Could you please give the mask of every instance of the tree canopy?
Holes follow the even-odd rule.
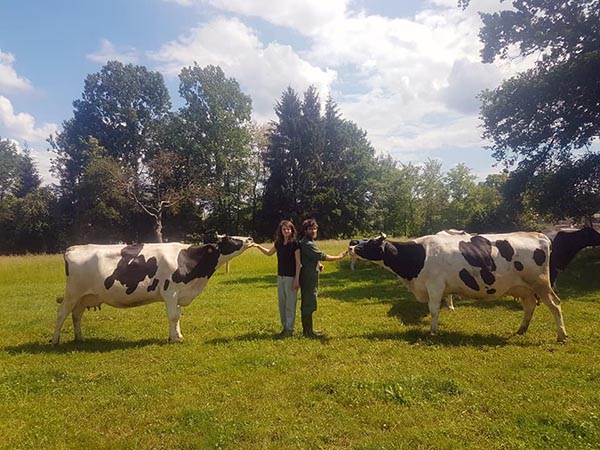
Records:
[[[589,217],[599,209],[594,187],[600,184],[598,172],[592,169],[597,162],[600,131],[600,16],[600,0],[513,0],[511,10],[481,15],[483,22],[480,37],[484,45],[481,54],[483,62],[490,63],[498,59],[510,59],[516,49],[520,56],[536,55],[537,59],[533,67],[506,80],[496,89],[483,91],[481,115],[484,127],[483,136],[491,141],[490,149],[497,160],[517,167],[511,183],[520,183],[515,189],[529,193],[530,203],[543,213],[548,212],[557,218],[572,215]],[[572,201],[557,202],[554,193],[567,191],[568,186]]]

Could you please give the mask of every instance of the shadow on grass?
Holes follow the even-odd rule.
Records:
[[[267,341],[283,341],[291,339],[303,339],[301,332],[297,332],[293,337],[283,338],[280,337],[276,334],[253,332],[237,336],[211,339],[205,341],[205,343],[211,345],[226,344],[238,342]],[[330,338],[325,334],[316,339],[310,339],[325,344],[329,342]]]
[[[70,353],[74,351],[80,352],[99,353],[105,353],[120,350],[140,348],[155,345],[168,345],[168,341],[161,339],[144,339],[136,341],[111,340],[90,338],[83,342],[78,342],[72,341],[53,346],[50,342],[46,343],[38,342],[26,343],[14,346],[7,346],[3,349],[8,353],[13,355],[20,354],[61,354]]]
[[[378,332],[368,333],[358,337],[374,340],[393,340],[404,341],[414,345],[440,346],[447,347],[484,347],[488,346],[495,347],[500,347],[512,344],[509,337],[505,337],[496,335],[466,334],[458,332],[442,332],[438,335],[431,335],[428,328],[424,329],[411,328],[409,330],[397,332]],[[516,345],[526,345],[521,342]]]

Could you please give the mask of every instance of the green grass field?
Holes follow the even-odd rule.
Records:
[[[275,261],[252,249],[232,261],[230,275],[220,268],[201,295],[184,312],[181,324],[186,343],[167,345],[168,324],[162,303],[122,311],[105,306],[101,311],[87,311],[83,318],[84,343],[73,343],[72,323],[66,321],[59,347],[49,345],[56,313],[56,297],[62,295],[65,281],[61,256],[0,257],[0,449],[358,449],[600,449],[600,249],[583,251],[558,283],[569,340],[566,345],[557,345],[554,320],[545,306],[538,307],[527,335],[513,336],[523,318],[520,305],[510,298],[484,304],[458,299],[456,312],[441,311],[439,336],[428,336],[429,317],[425,305],[418,304],[390,273],[363,261],[351,273],[348,260],[327,264],[321,278],[320,301],[314,324],[327,335],[322,341],[303,339],[298,325],[294,338],[282,340],[273,339],[279,328],[276,295]],[[320,242],[321,248],[334,255],[345,247],[346,242]]]

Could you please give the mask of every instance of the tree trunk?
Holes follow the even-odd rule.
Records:
[[[154,233],[155,235],[155,242],[159,243],[163,243],[162,230],[162,218],[160,217],[155,217]]]

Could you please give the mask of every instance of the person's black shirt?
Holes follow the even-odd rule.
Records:
[[[277,257],[278,275],[280,276],[295,277],[296,271],[296,262],[294,252],[299,248],[299,244],[296,240],[285,245],[278,243],[275,244],[276,249],[277,253]]]

